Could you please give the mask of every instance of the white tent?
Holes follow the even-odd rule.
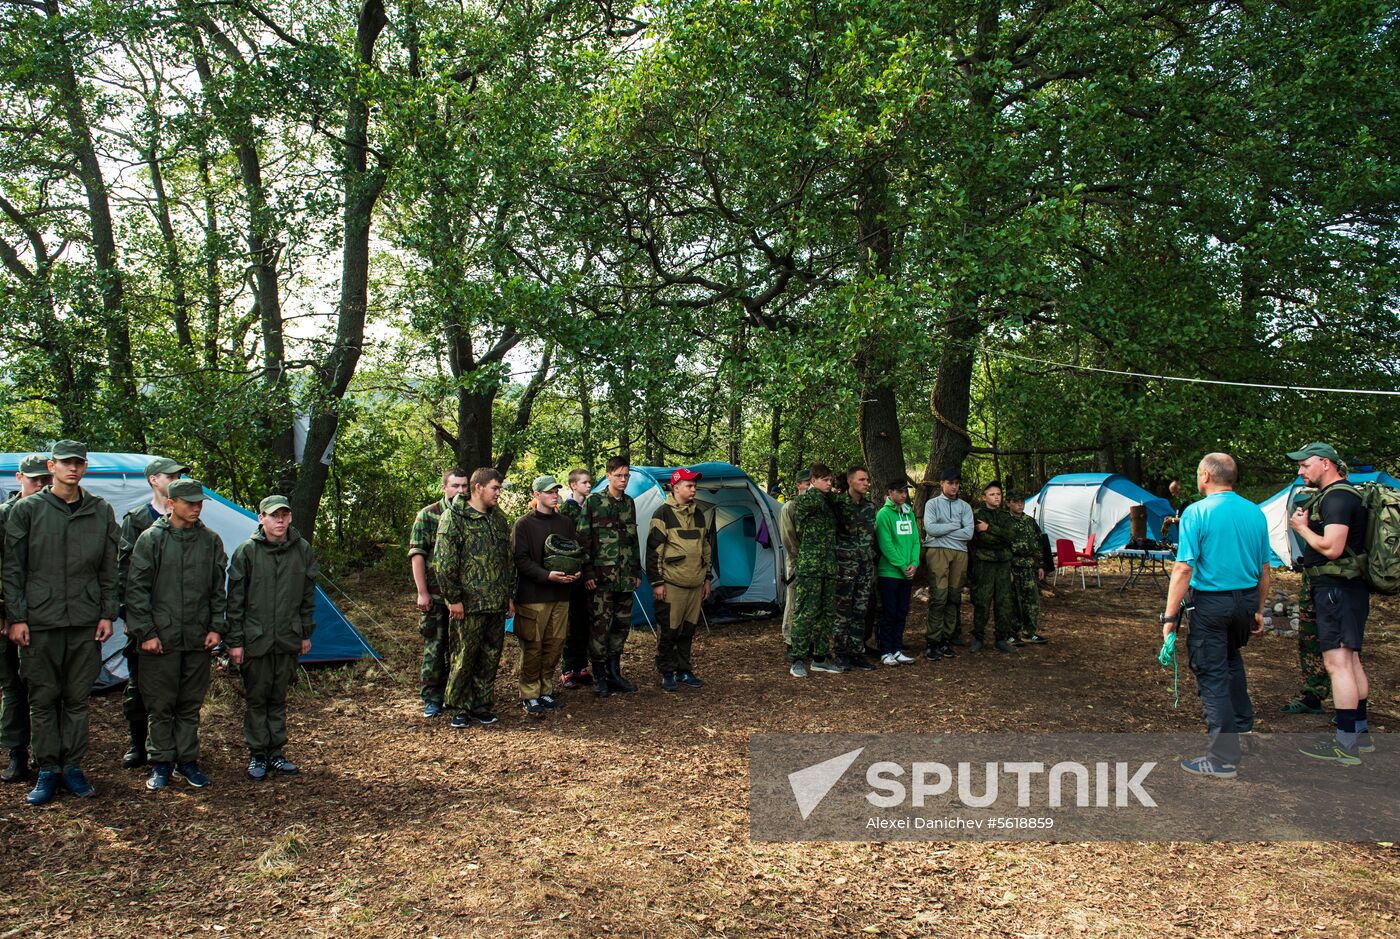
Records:
[[[1172,514],[1171,504],[1165,499],[1154,495],[1119,474],[1079,473],[1056,475],[1034,496],[1026,502],[1025,511],[1035,519],[1053,546],[1057,540],[1068,539],[1080,551],[1084,550],[1093,535],[1095,553],[1126,547],[1130,539],[1129,510],[1134,505],[1144,505],[1147,513],[1147,538],[1158,538],[1165,518]]]
[[[1290,566],[1300,552],[1296,539],[1292,537],[1288,525],[1288,518],[1293,495],[1303,484],[1302,478],[1296,477],[1282,489],[1258,504],[1268,520],[1270,541],[1273,556],[1271,560],[1275,566]],[[1348,481],[1356,484],[1376,482],[1395,489],[1400,489],[1400,480],[1383,471],[1377,472],[1353,472],[1348,475]]]

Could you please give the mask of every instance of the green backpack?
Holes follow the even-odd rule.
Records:
[[[585,557],[582,546],[575,540],[555,534],[549,534],[545,541],[544,548],[543,567],[547,570],[570,574],[579,573],[582,569]]]
[[[1367,513],[1367,525],[1364,541],[1365,551],[1358,555],[1348,548],[1342,556],[1311,571],[1349,578],[1362,577],[1373,592],[1388,595],[1400,594],[1400,491],[1376,482],[1352,484],[1342,482],[1327,488],[1351,491],[1360,498]],[[1313,521],[1320,519],[1321,492],[1305,504]]]

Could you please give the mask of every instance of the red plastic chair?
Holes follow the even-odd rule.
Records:
[[[1053,583],[1057,584],[1059,573],[1063,570],[1073,570],[1078,569],[1081,579],[1081,590],[1087,587],[1084,568],[1093,568],[1096,578],[1096,584],[1101,587],[1101,580],[1099,575],[1097,559],[1087,558],[1080,554],[1069,539],[1057,539],[1055,544],[1056,550],[1056,569]]]
[[[1094,548],[1096,536],[1096,532],[1091,532],[1084,552],[1077,552],[1078,556],[1085,559],[1093,560],[1095,556]]]

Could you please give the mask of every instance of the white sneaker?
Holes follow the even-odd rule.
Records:
[[[906,655],[901,651],[894,654],[894,658],[897,660],[898,664],[913,664],[917,659]]]
[[[901,663],[897,659],[896,655],[891,653],[892,654],[886,654],[881,657],[882,664],[886,666],[897,666]]]

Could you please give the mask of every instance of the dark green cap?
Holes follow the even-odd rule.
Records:
[[[1024,502],[1025,498],[1024,494],[1017,491],[1007,491],[1004,496],[1006,502]]]
[[[272,495],[263,499],[259,505],[259,513],[262,515],[269,515],[280,509],[292,509],[289,501],[284,495]]]
[[[1326,458],[1339,466],[1342,462],[1335,448],[1328,444],[1321,442],[1311,442],[1300,450],[1287,453],[1287,459],[1300,462],[1312,457]]]
[[[796,476],[796,480],[798,483],[806,481],[810,481],[811,476],[810,469],[802,469],[797,472]]]
[[[542,475],[534,479],[532,486],[532,492],[539,493],[561,489],[562,485],[551,475]]]
[[[157,474],[177,475],[188,471],[189,467],[172,459],[164,457],[155,457],[145,468],[146,477]]]
[[[18,469],[19,473],[30,478],[35,478],[50,475],[47,465],[49,459],[41,454],[28,454],[21,459]]]
[[[178,479],[170,483],[167,492],[168,497],[173,499],[177,498],[189,502],[196,502],[206,500],[207,496],[201,483],[193,479]]]
[[[86,445],[77,441],[65,439],[53,443],[51,451],[51,457],[54,461],[77,458],[86,461],[88,454]]]

